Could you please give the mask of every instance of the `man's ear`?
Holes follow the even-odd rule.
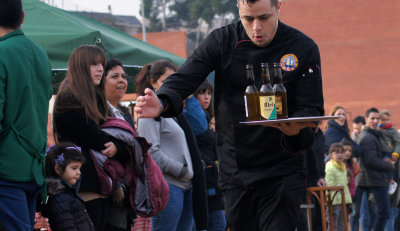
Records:
[[[25,16],[25,12],[23,10],[22,12],[22,16],[21,23],[19,24],[23,24]]]
[[[278,14],[279,15],[281,8],[282,2],[279,0],[277,3],[276,9]]]

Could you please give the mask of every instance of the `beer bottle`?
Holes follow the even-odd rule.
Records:
[[[254,77],[253,66],[249,64],[247,65],[246,66],[246,72],[247,86],[245,91],[244,98],[246,114],[247,121],[253,121],[258,120],[260,119],[259,110],[259,98],[257,89],[255,85],[255,81]]]
[[[274,79],[275,83],[273,89],[275,93],[275,101],[276,109],[277,119],[284,119],[288,118],[287,101],[287,93],[282,81],[282,75],[281,68],[279,63],[274,63]]]
[[[259,92],[260,110],[261,119],[276,119],[276,117],[275,96],[274,91],[271,84],[270,79],[269,71],[268,67],[268,63],[261,63],[261,71],[262,85]]]

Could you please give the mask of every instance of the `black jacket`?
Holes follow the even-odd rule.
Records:
[[[184,132],[185,136],[188,146],[192,162],[194,175],[193,174],[192,182],[193,194],[192,192],[193,215],[195,222],[197,230],[206,230],[208,225],[208,208],[206,192],[206,184],[204,170],[204,166],[201,157],[200,151],[194,134],[192,130],[191,126],[182,113],[181,115],[177,117],[177,122]]]
[[[245,64],[253,64],[255,69],[256,85],[261,87],[260,68],[260,62],[280,62],[285,55],[294,54],[298,60],[298,66],[292,71],[283,71],[283,79],[287,92],[289,117],[308,116],[319,116],[324,114],[323,104],[322,85],[320,66],[320,57],[317,45],[309,38],[299,31],[279,22],[277,32],[274,38],[268,46],[261,48],[253,44],[248,37],[240,21],[213,31],[200,45],[177,72],[167,79],[161,88],[157,93],[160,98],[170,102],[170,107],[161,115],[167,117],[177,116],[183,109],[182,100],[195,91],[211,71],[215,71],[215,86],[214,99],[215,105],[217,138],[221,144],[220,175],[223,188],[232,187],[246,187],[262,179],[288,175],[297,172],[304,172],[304,154],[297,154],[302,150],[308,149],[314,142],[314,135],[312,129],[308,128],[302,130],[298,135],[289,137],[282,134],[278,129],[261,126],[248,126],[238,123],[246,120],[243,95],[246,87]]]
[[[309,187],[313,187],[317,186],[317,181],[320,179],[325,177],[325,164],[324,160],[325,156],[324,157],[325,151],[325,139],[324,135],[320,129],[316,132],[316,140],[314,144],[306,153],[306,166],[308,173],[308,177],[307,184]]]
[[[331,120],[327,122],[329,126],[325,133],[326,153],[328,153],[328,150],[333,143],[338,143],[345,140],[351,143],[353,150],[353,156],[351,157],[356,157],[358,158],[361,154],[362,151],[359,145],[352,140],[344,127],[339,125],[338,123],[333,120]]]
[[[381,151],[381,146],[379,141],[379,137],[383,135],[377,130],[369,129],[371,128],[367,127],[361,132],[358,142],[362,149],[362,153],[360,159],[360,173],[356,176],[356,182],[357,186],[365,187],[376,186],[387,187],[389,184],[388,171],[393,171],[394,169],[391,163],[387,162],[383,160],[383,154]]]
[[[224,204],[222,192],[218,186],[219,172],[217,163],[219,163],[218,155],[217,153],[216,138],[214,132],[209,129],[202,133],[196,136],[198,145],[200,150],[202,159],[205,163],[205,174],[207,186],[208,206],[209,211],[218,210],[224,209]]]
[[[49,218],[49,223],[52,230],[57,231],[94,231],[95,229],[91,220],[85,208],[83,201],[78,194],[76,188],[75,188],[66,182],[54,177],[47,177],[46,180],[48,191],[49,198],[47,203],[42,209],[42,215]]]
[[[98,151],[105,149],[104,144],[110,141],[115,143],[119,151],[121,144],[115,139],[101,130],[97,124],[92,120],[88,119],[83,108],[77,99],[71,94],[61,96],[57,96],[55,107],[59,105],[64,106],[69,105],[69,108],[74,105],[76,107],[68,110],[55,110],[53,114],[53,124],[58,135],[59,141],[71,142],[82,148],[82,152],[85,156],[86,160],[81,169],[82,175],[82,181],[80,189],[82,191],[100,192],[99,182],[94,165],[93,161],[89,154],[89,150],[92,149]],[[99,106],[99,111],[103,112],[106,110],[101,106],[102,95],[96,92]],[[101,121],[102,124],[105,121]]]

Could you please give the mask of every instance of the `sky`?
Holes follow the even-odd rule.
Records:
[[[117,15],[121,15],[136,16],[140,21],[141,17],[139,13],[141,2],[141,0],[40,0],[54,6],[61,8],[64,6],[65,10],[83,11],[104,12],[108,12],[108,5],[111,5],[112,13]]]

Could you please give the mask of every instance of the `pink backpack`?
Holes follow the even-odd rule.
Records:
[[[118,133],[126,135],[127,131],[136,139],[131,140],[125,147],[130,156],[128,163],[125,163],[126,180],[129,191],[130,205],[139,216],[146,217],[153,216],[157,214],[166,207],[169,197],[169,187],[160,169],[148,152],[148,150],[151,146],[144,137],[139,137],[129,123],[120,119],[112,117],[108,117],[108,120],[100,127],[105,131],[116,138],[122,141],[127,142],[124,138],[119,135],[111,134],[106,128],[119,128],[117,129],[112,129],[114,133]]]

